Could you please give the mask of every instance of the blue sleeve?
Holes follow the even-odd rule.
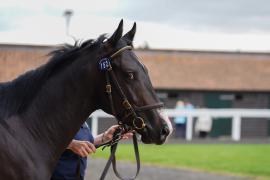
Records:
[[[92,134],[90,129],[86,123],[84,123],[81,127],[80,129],[74,137],[75,140],[81,140],[88,141],[92,143],[94,142],[94,138]]]

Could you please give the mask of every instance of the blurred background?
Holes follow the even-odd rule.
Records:
[[[163,167],[167,170],[165,174],[167,179],[223,179],[270,179],[270,109],[270,12],[270,2],[266,0],[191,0],[187,1],[181,0],[150,0],[146,1],[140,0],[135,1],[129,0],[87,0],[67,1],[57,0],[53,1],[45,0],[41,1],[33,0],[0,0],[0,82],[8,81],[27,71],[47,62],[48,58],[47,54],[62,44],[67,43],[74,44],[75,40],[81,40],[94,39],[104,33],[112,34],[121,19],[124,19],[124,31],[128,31],[134,22],[138,23],[134,44],[136,53],[147,67],[154,87],[160,99],[165,103],[166,109],[174,128],[174,132],[165,146],[141,145],[142,162],[153,165],[148,172],[143,171],[138,179],[163,179],[160,174],[153,172],[163,172],[164,169],[156,171],[157,165]],[[116,122],[109,116],[100,111],[93,113],[87,121],[91,127],[94,135],[104,131],[108,127]],[[119,152],[120,159],[132,161],[131,154],[124,155],[130,146],[127,142]],[[93,163],[97,159],[106,157],[108,152],[104,151],[94,156]],[[197,176],[185,176],[185,173],[194,173],[194,168]],[[88,169],[91,173],[91,164]],[[171,159],[167,155],[173,155]]]

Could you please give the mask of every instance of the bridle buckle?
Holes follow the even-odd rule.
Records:
[[[122,104],[123,104],[124,108],[128,110],[129,108],[130,110],[132,106],[131,105],[127,99],[125,99]]]
[[[107,93],[111,93],[112,92],[111,87],[111,85],[109,84],[107,85],[106,86],[106,91]]]
[[[144,119],[140,117],[135,117],[133,120],[133,125],[136,129],[141,130],[141,129],[145,128],[146,125]],[[136,120],[139,120],[141,124],[140,128],[139,125],[136,124]]]

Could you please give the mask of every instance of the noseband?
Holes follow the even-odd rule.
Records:
[[[138,146],[137,139],[134,133],[133,138],[134,149],[137,165],[137,170],[135,176],[131,178],[123,178],[118,172],[116,168],[116,163],[115,154],[117,147],[118,142],[121,138],[122,134],[130,130],[143,130],[146,126],[145,121],[142,117],[138,116],[138,112],[146,111],[158,108],[163,107],[163,103],[159,103],[148,105],[137,107],[131,105],[121,87],[117,79],[112,67],[111,63],[115,57],[125,50],[130,50],[133,48],[130,46],[125,46],[117,51],[108,58],[104,58],[100,60],[99,65],[100,70],[105,71],[106,81],[106,92],[108,95],[111,109],[112,113],[117,119],[120,126],[116,131],[113,136],[113,140],[107,143],[102,144],[103,147],[111,146],[111,154],[108,160],[101,176],[99,180],[104,180],[105,178],[111,163],[113,164],[113,169],[117,177],[122,180],[132,180],[136,178],[139,173],[140,169],[140,162]],[[117,113],[116,113],[112,95],[112,88],[111,81],[113,82],[120,96],[122,102],[122,106],[126,112],[126,115],[123,117],[117,117]],[[130,118],[131,116],[132,121],[131,125],[127,125],[126,119]]]
[[[127,124],[126,120],[130,117],[132,118],[131,128],[135,130],[139,130],[144,129],[146,125],[145,121],[142,117],[138,116],[138,112],[146,111],[154,109],[163,107],[164,106],[161,102],[149,105],[142,106],[138,107],[132,106],[128,100],[119,83],[113,70],[111,63],[115,57],[121,53],[126,50],[130,50],[133,48],[130,46],[125,46],[117,51],[108,58],[104,58],[99,62],[99,66],[101,70],[105,71],[106,79],[106,93],[108,94],[111,110],[113,115],[118,119],[118,123],[121,125],[125,125]],[[112,81],[116,88],[120,96],[122,102],[122,106],[126,112],[126,115],[123,117],[117,117],[117,113],[116,113],[112,95],[112,88],[111,81]]]

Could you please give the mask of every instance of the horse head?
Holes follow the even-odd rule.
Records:
[[[101,84],[106,91],[99,94],[101,102],[101,108],[106,112],[114,115],[118,119],[120,123],[132,128],[140,134],[144,143],[148,143],[163,144],[172,130],[172,126],[168,117],[162,113],[163,103],[160,102],[155,92],[150,79],[147,68],[145,66],[136,55],[132,49],[133,47],[133,41],[136,30],[136,23],[134,23],[133,28],[122,37],[123,27],[123,20],[121,20],[120,24],[111,37],[105,40],[102,45],[100,53],[102,57],[99,63],[100,72],[104,83]]]

